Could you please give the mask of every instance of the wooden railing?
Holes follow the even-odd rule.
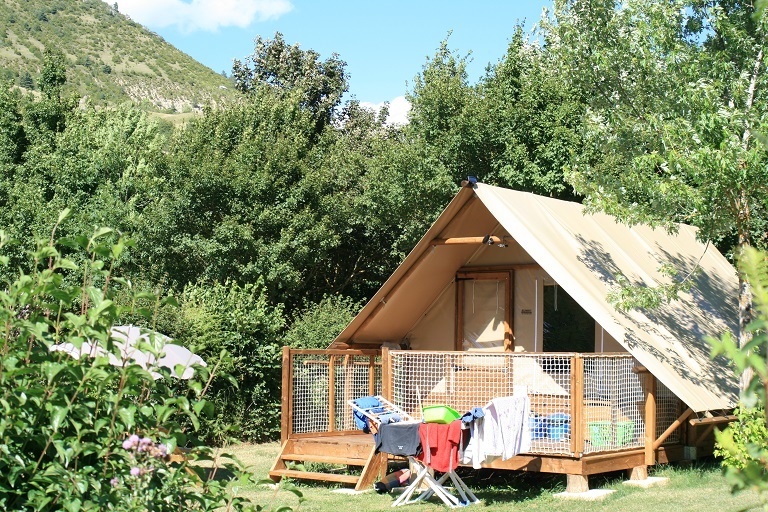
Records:
[[[534,438],[532,452],[579,456],[588,453],[646,447],[648,455],[675,432],[674,420],[679,421],[678,401],[671,404],[658,403],[659,394],[652,375],[643,373],[632,357],[626,354],[535,353],[482,353],[358,350],[292,350],[286,347],[283,353],[282,406],[282,439],[323,434],[358,432],[347,400],[367,395],[382,395],[415,417],[420,417],[422,404],[443,403],[463,412],[474,406],[483,406],[492,398],[511,395],[523,387],[531,398],[532,421],[537,425],[550,423],[546,435]],[[555,418],[567,418],[568,428],[554,426]],[[665,434],[657,438],[657,429]]]
[[[314,433],[348,432],[355,430],[351,413],[346,401],[360,396],[380,394],[382,389],[381,350],[295,350],[284,346],[282,358],[282,395],[281,440],[300,435],[310,435]]]

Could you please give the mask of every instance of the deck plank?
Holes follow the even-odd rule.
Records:
[[[367,462],[367,458],[358,458],[346,456],[318,455],[309,455],[297,453],[286,453],[282,455],[282,460],[295,461],[304,461],[328,464],[363,466]]]
[[[323,473],[294,470],[286,470],[280,470],[272,471],[268,474],[271,476],[286,478],[303,479],[325,481],[337,482],[349,484],[357,484],[359,477],[358,475],[348,475],[329,473]]]

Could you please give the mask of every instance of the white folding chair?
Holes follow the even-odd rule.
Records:
[[[445,473],[437,480],[431,475],[428,466],[412,457],[408,457],[413,467],[419,468],[415,479],[393,503],[391,507],[395,507],[427,500],[433,495],[437,496],[444,504],[451,508],[480,503],[480,501],[453,469]],[[444,485],[449,478],[459,496],[453,495]],[[423,482],[428,486],[428,490],[423,490],[414,498],[415,492],[421,489]]]

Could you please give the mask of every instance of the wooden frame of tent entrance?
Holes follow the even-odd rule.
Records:
[[[468,404],[482,405],[493,395],[502,396],[523,381],[532,401],[532,418],[551,418],[553,414],[566,416],[570,427],[558,437],[544,436],[533,440],[531,451],[503,461],[499,459],[483,466],[498,469],[546,472],[567,475],[567,492],[588,491],[588,475],[627,469],[630,479],[646,479],[648,466],[692,458],[711,452],[713,428],[735,418],[730,415],[708,418],[695,418],[691,409],[686,406],[628,354],[524,353],[467,354],[460,352],[428,352],[374,349],[295,350],[285,346],[282,356],[282,382],[281,449],[268,475],[276,481],[286,477],[344,483],[360,490],[369,487],[386,473],[388,459],[385,454],[375,453],[372,436],[356,429],[346,400],[368,395],[381,395],[418,418],[421,412],[414,401],[413,383],[421,382],[424,404],[444,403],[468,410]],[[634,402],[619,403],[619,396],[595,401],[594,387],[622,379],[630,381],[635,390]],[[590,372],[607,369],[615,379],[589,380]],[[311,471],[294,469],[293,465],[300,462],[318,464],[326,470]],[[632,425],[631,435],[622,434],[621,425]],[[363,467],[359,474],[349,474],[349,466]]]

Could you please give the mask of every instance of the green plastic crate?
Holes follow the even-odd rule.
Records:
[[[613,424],[609,421],[596,421],[588,423],[588,428],[591,444],[596,447],[605,447],[614,445],[614,435]],[[615,445],[621,446],[629,444],[634,440],[635,429],[635,425],[633,421],[620,421],[615,424]]]

